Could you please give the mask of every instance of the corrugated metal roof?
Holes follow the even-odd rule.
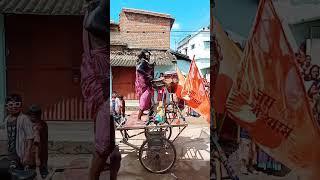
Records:
[[[136,61],[137,63],[138,56],[141,51],[141,49],[126,49],[122,51],[111,51],[110,55],[111,63],[112,66],[122,66],[131,67],[136,66]],[[156,62],[156,65],[173,65],[173,61],[174,63],[176,61],[176,57],[169,52],[171,51],[159,50],[151,50],[151,63]]]
[[[22,14],[29,14],[50,15],[80,15],[84,14],[84,8],[86,4],[85,0],[1,0],[0,3],[0,13]]]

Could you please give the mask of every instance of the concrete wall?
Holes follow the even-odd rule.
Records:
[[[220,1],[216,1],[216,7],[214,13],[214,14],[221,24],[223,28],[235,32],[241,36],[247,38],[251,29],[256,13],[258,6],[258,1],[256,0],[218,0]]]
[[[310,38],[310,30],[312,26],[320,26],[320,20],[315,20],[317,21],[313,21],[304,23],[302,23],[294,25],[290,25],[291,30],[294,37],[298,46],[305,40]]]
[[[4,107],[6,92],[6,77],[5,52],[5,38],[4,21],[4,17],[1,13],[0,15],[0,125],[2,121],[3,123],[4,117]]]

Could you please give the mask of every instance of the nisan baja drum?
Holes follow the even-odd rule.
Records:
[[[167,87],[169,92],[171,93],[175,93],[176,91],[176,90],[178,83],[179,82],[177,73],[174,71],[167,71],[169,72],[165,72],[164,75],[164,81]]]
[[[154,79],[151,81],[152,85],[155,89],[159,89],[165,86],[166,84],[164,82],[164,78],[162,77],[163,78],[158,78]]]

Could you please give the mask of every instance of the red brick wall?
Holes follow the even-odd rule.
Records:
[[[163,49],[170,49],[170,37],[171,19],[167,18],[135,13],[125,12],[120,13],[120,27],[121,37],[123,42],[127,43],[129,48],[142,48]]]

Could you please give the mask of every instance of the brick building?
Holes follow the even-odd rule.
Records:
[[[123,9],[120,15],[120,19],[119,26],[122,38],[126,40],[129,48],[143,48],[164,49],[170,49],[170,33],[174,20],[170,15],[144,11],[142,10],[127,9]]]
[[[138,55],[142,49],[149,49],[151,52],[151,61],[156,62],[155,75],[159,75],[160,72],[171,71],[175,69],[175,65],[183,64],[183,66],[188,66],[190,62],[189,58],[172,52],[170,49],[170,33],[174,20],[170,15],[142,10],[123,8],[120,14],[119,23],[111,22],[111,32],[110,36],[111,40],[111,50],[110,54],[112,69],[112,80],[111,84],[112,90],[122,94],[127,99],[137,99],[135,92],[135,67]]]

